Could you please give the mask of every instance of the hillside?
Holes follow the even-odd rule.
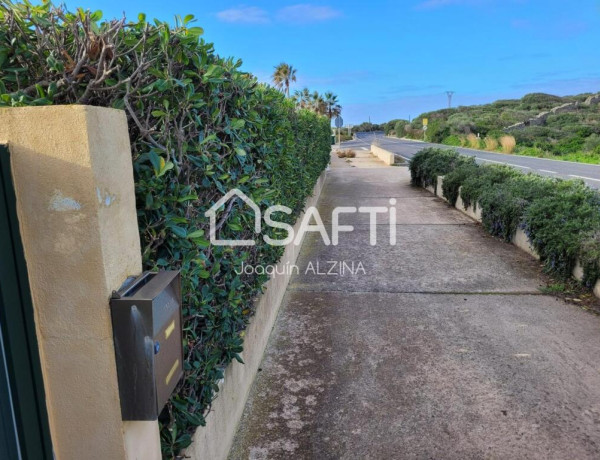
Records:
[[[467,106],[424,113],[410,122],[403,120],[392,120],[384,125],[387,134],[416,139],[423,139],[422,123],[424,117],[429,120],[426,141],[526,155],[592,163],[600,163],[600,111],[599,98],[590,94],[562,97],[540,93],[533,93],[516,100],[500,100],[487,105]]]

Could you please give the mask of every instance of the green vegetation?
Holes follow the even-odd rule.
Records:
[[[181,268],[184,300],[185,376],[160,418],[163,453],[169,458],[191,443],[191,434],[203,421],[228,362],[241,359],[244,330],[253,312],[253,299],[261,292],[268,275],[237,275],[240,264],[273,264],[282,256],[283,248],[266,245],[253,231],[254,214],[238,202],[224,210],[220,217],[222,239],[257,239],[256,247],[209,246],[208,220],[203,213],[231,188],[239,188],[262,207],[282,203],[294,211],[287,219],[292,224],[303,209],[304,203],[329,160],[331,129],[327,118],[297,107],[278,90],[259,84],[253,76],[239,70],[242,61],[216,56],[212,45],[199,38],[203,29],[191,26],[194,17],[177,18],[174,27],[159,21],[148,22],[142,14],[135,23],[123,20],[101,21],[101,12],[68,11],[48,3],[39,4],[2,2],[0,6],[0,107],[80,103],[126,110],[132,147],[139,226],[145,269]],[[283,230],[271,229],[273,238],[281,238]]]
[[[402,134],[398,136],[398,129],[390,127],[398,121],[393,120],[384,125],[387,133],[394,131],[396,136],[423,139],[422,122],[423,118],[430,119],[426,135],[428,141],[450,145],[477,148],[508,153],[590,163],[600,164],[600,105],[584,103],[591,94],[583,94],[575,96],[561,97],[540,93],[533,93],[516,100],[500,100],[491,104],[476,106],[467,106],[424,113],[405,126]],[[561,105],[575,102],[579,103],[575,110],[565,113],[550,113],[538,126],[534,123],[520,129],[506,130],[509,126],[530,120]]]
[[[336,95],[331,92],[327,92],[322,95],[315,91],[311,93],[308,88],[304,88],[301,90],[295,90],[293,98],[298,108],[310,110],[320,115],[327,116],[330,120],[341,114],[342,107],[339,103],[337,95]]]
[[[410,166],[412,183],[417,186],[434,185],[437,181],[437,176],[444,176],[443,195],[452,205],[456,204],[459,187],[465,207],[472,205],[481,207],[483,227],[491,234],[510,242],[517,228],[523,229],[541,258],[546,270],[565,279],[570,277],[578,259],[584,270],[584,284],[591,288],[600,276],[600,193],[587,187],[582,181],[554,179],[531,174],[524,174],[513,168],[502,165],[478,165],[472,158],[463,156],[452,150],[428,148],[418,152],[412,159]]]
[[[376,124],[368,122],[363,122],[362,124],[356,125],[352,127],[352,133],[363,132],[384,131],[384,125]]]
[[[272,76],[272,80],[275,87],[281,90],[289,97],[290,95],[290,85],[292,82],[296,82],[296,77],[297,69],[290,65],[286,63],[281,63],[276,67]]]
[[[454,150],[428,148],[420,151],[412,158],[410,164],[411,178],[411,182],[414,186],[425,187],[432,186],[437,188],[437,180],[438,176],[443,176],[457,168],[460,165],[468,163],[474,163],[474,159],[458,154]]]

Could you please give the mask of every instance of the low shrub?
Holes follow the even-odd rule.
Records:
[[[455,206],[459,195],[459,189],[466,179],[472,175],[477,173],[478,167],[474,157],[469,157],[463,156],[456,160],[458,163],[456,167],[445,174],[442,187],[443,195],[453,206]]]
[[[507,154],[512,154],[514,151],[516,147],[516,140],[513,136],[507,135],[501,137],[499,141],[502,148],[502,151]]]
[[[582,181],[567,181],[557,180],[552,184],[556,187],[553,193],[537,196],[524,211],[522,224],[534,247],[544,262],[547,269],[564,277],[571,275],[577,259],[582,255],[585,240],[591,237],[600,227],[600,194],[586,186]]]
[[[480,139],[475,135],[471,133],[472,134],[467,135],[468,146],[473,149],[479,149],[480,147]]]
[[[600,152],[600,136],[597,134],[593,134],[585,140],[584,145],[584,150],[587,152]]]
[[[479,199],[485,191],[493,187],[497,184],[505,182],[506,180],[519,174],[519,171],[509,166],[493,164],[489,165],[478,166],[473,174],[467,176],[462,184],[461,197],[465,207],[473,205],[477,209]]]
[[[450,135],[443,140],[443,144],[453,146],[457,146],[459,147],[463,145],[463,142],[460,136],[456,135]]]
[[[350,150],[338,150],[336,153],[339,159],[340,158],[355,158],[356,155],[354,151]]]
[[[502,184],[502,186],[494,186],[480,189],[480,193],[476,202],[482,208],[482,225],[492,235],[502,238],[506,241],[511,241],[517,229],[522,224],[524,211],[533,200],[551,193],[554,189],[553,181],[533,174],[527,175],[520,174],[512,175],[492,174],[496,179],[495,184]],[[504,182],[499,179],[506,178]]]
[[[491,137],[486,137],[484,140],[485,145],[485,149],[489,151],[495,151],[498,147],[498,142],[495,138]]]
[[[455,152],[426,149],[416,154],[410,164],[411,176],[414,185],[433,185],[435,175],[444,175],[443,195],[451,204],[456,205],[459,187],[465,207],[472,205],[481,207],[483,227],[492,235],[511,241],[518,227],[523,229],[543,262],[545,270],[566,279],[570,277],[578,259],[584,269],[584,282],[589,288],[600,278],[600,193],[588,187],[580,180],[565,180],[524,173],[505,165],[478,165],[472,158],[459,155]]]
[[[437,177],[446,174],[454,169],[458,162],[462,162],[464,157],[455,150],[449,149],[427,148],[419,152],[413,156],[410,162],[411,183],[416,186],[426,187],[430,186],[437,187]]]
[[[584,273],[583,283],[587,286],[594,286],[596,280],[600,279],[600,231],[596,231],[583,241],[579,262],[581,263]]]

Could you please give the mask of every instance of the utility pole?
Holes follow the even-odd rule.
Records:
[[[446,91],[446,92],[448,99],[448,108],[451,108],[452,106],[452,98],[455,93],[455,91]]]

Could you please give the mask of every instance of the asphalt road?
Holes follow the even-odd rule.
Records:
[[[463,154],[476,157],[478,163],[498,164],[506,164],[520,169],[524,172],[533,172],[544,176],[559,177],[569,179],[583,179],[591,188],[600,188],[600,165],[595,165],[539,158],[482,151],[466,148],[460,148],[411,140],[405,140],[387,137],[380,133],[358,133],[355,140],[342,143],[344,148],[368,149],[373,142],[378,141],[379,146],[396,154],[406,160],[410,160],[413,155],[422,149],[428,147],[454,148]]]

